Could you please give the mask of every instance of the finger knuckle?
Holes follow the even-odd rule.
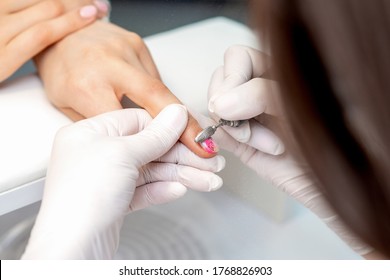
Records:
[[[33,40],[33,41],[38,42],[38,43],[41,47],[42,48],[46,47],[52,43],[53,43],[54,38],[56,35],[54,31],[50,25],[46,23],[41,23],[40,25],[35,28],[32,29],[30,35]]]
[[[225,57],[228,57],[235,53],[243,51],[243,47],[239,45],[232,45],[228,47],[225,52]]]
[[[85,95],[93,92],[99,87],[98,82],[94,77],[94,76],[90,74],[82,77],[71,75],[67,78],[67,84],[70,91],[76,93]]]
[[[64,5],[61,1],[54,0],[50,0],[45,2],[45,13],[49,14],[54,17],[59,16],[65,13],[66,9]]]
[[[152,164],[150,164],[146,166],[142,166],[139,170],[139,176],[144,179],[143,180],[145,184],[148,184],[153,182],[153,177],[151,173],[150,168],[152,168]]]
[[[142,38],[137,34],[133,32],[128,32],[128,36],[129,40],[136,51],[139,52],[147,48]]]

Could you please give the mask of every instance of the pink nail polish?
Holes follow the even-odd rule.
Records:
[[[90,18],[96,16],[98,12],[97,7],[93,5],[87,5],[89,6],[85,6],[80,9],[80,16],[83,18]]]
[[[200,143],[201,147],[207,152],[211,154],[214,154],[218,152],[219,151],[219,147],[218,146],[212,138],[211,137],[201,142]]]
[[[95,0],[97,1],[94,1],[95,6],[97,7],[99,11],[103,13],[107,13],[109,10],[109,3],[105,1],[99,0]]]

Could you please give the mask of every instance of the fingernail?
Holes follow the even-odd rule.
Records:
[[[230,115],[234,115],[241,108],[238,105],[242,104],[243,100],[242,99],[239,95],[235,94],[230,94],[227,96],[218,96],[220,97],[214,99],[213,102],[214,110],[217,109],[218,113],[220,112],[224,112],[229,114]]]
[[[109,7],[110,7],[108,2],[100,0],[95,0],[97,1],[94,1],[95,6],[97,7],[99,11],[103,13],[107,13],[109,11]]]
[[[89,6],[85,6],[80,9],[80,16],[83,18],[91,18],[96,16],[98,12],[97,7],[93,5],[87,5]]]
[[[211,137],[200,143],[201,147],[208,153],[210,154],[214,154],[218,152],[219,151],[219,147],[218,146],[212,138]]]

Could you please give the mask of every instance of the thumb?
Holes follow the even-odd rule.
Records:
[[[178,104],[171,104],[164,108],[152,121],[145,129],[137,134],[128,136],[128,143],[132,150],[132,157],[135,161],[137,168],[160,157],[164,154],[169,151],[172,146],[177,142],[187,125],[188,115],[186,108],[182,105]]]

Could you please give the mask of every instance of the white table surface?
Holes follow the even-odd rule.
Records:
[[[35,202],[41,199],[44,180],[53,138],[57,130],[72,122],[48,102],[41,83],[37,76],[32,74],[14,81],[2,84],[0,90],[0,215],[14,210]],[[150,49],[164,82],[179,99],[190,108],[207,114],[207,91],[210,78],[215,69],[223,63],[223,54],[230,45],[241,44],[256,47],[256,40],[252,32],[244,25],[223,17],[217,17],[145,38],[146,43]],[[250,185],[259,180],[248,170],[241,174],[244,184]],[[283,199],[279,194],[266,190],[271,197],[270,203],[274,209],[275,199],[282,203]],[[264,197],[264,193],[258,196]],[[251,193],[248,197],[254,197]]]

